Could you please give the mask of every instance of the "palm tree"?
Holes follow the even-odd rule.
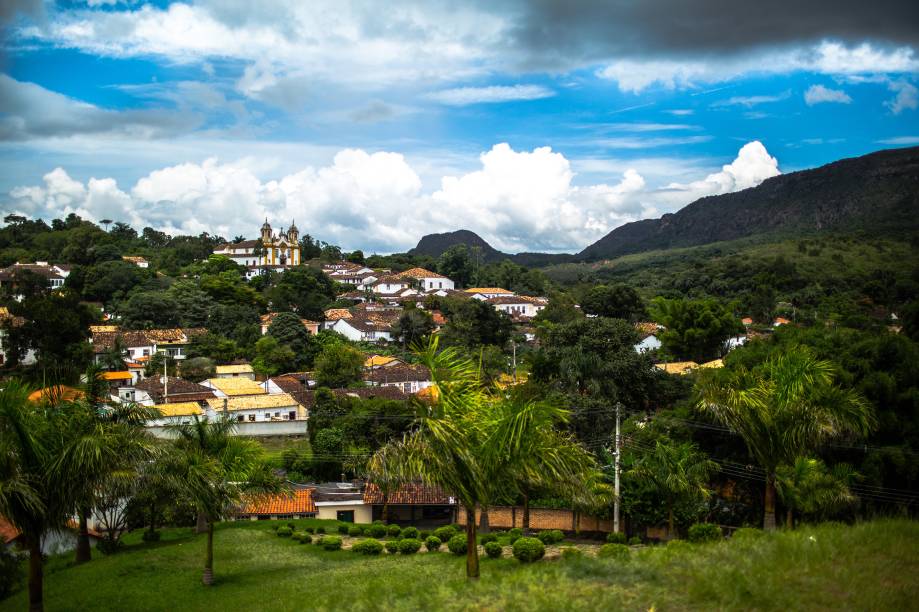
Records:
[[[34,404],[28,400],[30,389],[16,380],[9,380],[0,391],[0,512],[23,534],[29,553],[29,574],[28,585],[30,611],[43,610],[43,565],[41,544],[43,536],[49,531],[65,528],[74,506],[71,488],[65,479],[69,476],[53,467],[67,441],[69,419],[62,410],[49,404]]]
[[[183,492],[194,504],[198,512],[206,521],[207,540],[205,561],[202,582],[206,586],[213,584],[213,543],[215,523],[221,520],[241,502],[246,494],[275,493],[282,490],[282,484],[263,460],[261,446],[255,441],[234,436],[235,422],[226,418],[213,421],[195,416],[191,422],[171,425],[169,429],[176,434],[175,447],[181,452],[180,480],[183,484]]]
[[[779,466],[776,476],[776,484],[777,492],[786,508],[786,527],[791,530],[794,525],[794,512],[812,514],[850,504],[856,499],[848,486],[857,475],[848,464],[838,464],[829,470],[821,459],[800,457],[793,465]]]
[[[707,498],[710,494],[707,484],[711,474],[717,470],[717,464],[709,459],[692,443],[675,444],[667,440],[656,440],[653,450],[639,457],[629,474],[636,479],[649,481],[665,499],[668,516],[668,535],[673,538],[675,534],[674,515],[674,503],[680,499]]]
[[[775,530],[776,474],[779,465],[793,465],[798,458],[809,455],[825,441],[848,434],[863,436],[870,432],[874,425],[873,413],[861,395],[834,385],[835,367],[828,361],[817,359],[808,347],[791,347],[784,353],[771,357],[754,370],[740,368],[736,372],[709,370],[702,372],[696,388],[700,398],[698,407],[742,437],[749,451],[765,471],[764,514],[764,529]]]

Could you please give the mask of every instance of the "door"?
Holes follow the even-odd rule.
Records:
[[[337,520],[341,522],[347,522],[354,523],[354,510],[348,510],[346,511],[337,511]]]

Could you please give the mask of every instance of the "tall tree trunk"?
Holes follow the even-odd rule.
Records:
[[[467,544],[466,567],[467,579],[479,579],[479,567],[478,550],[476,538],[475,506],[466,506],[466,528]]]
[[[206,515],[202,512],[198,512],[197,516],[196,531],[197,534],[205,533],[208,529],[208,521]]]
[[[156,531],[156,504],[151,502],[150,509],[150,516],[149,533],[154,534]]]
[[[523,507],[523,511],[522,528],[525,534],[529,533],[530,523],[530,518],[529,495],[528,490],[525,489],[523,493],[524,504]]]
[[[674,517],[673,506],[672,502],[668,500],[668,539],[672,539],[675,538],[675,532]]]
[[[387,492],[383,492],[383,500],[382,515],[382,519],[384,523],[388,523],[388,516],[389,512],[388,505],[388,499],[389,497]]]
[[[79,528],[77,538],[75,556],[75,564],[81,564],[91,561],[91,551],[88,530],[88,518],[89,510],[81,507],[79,511]]]
[[[213,544],[214,526],[212,521],[207,521],[207,540],[205,565],[202,579],[202,583],[206,586],[211,586],[213,583]]]
[[[776,493],[775,482],[775,474],[767,474],[764,498],[764,512],[763,529],[769,531],[774,531],[776,527],[775,504]]]
[[[41,540],[39,535],[28,537],[29,553],[29,577],[28,581],[29,599],[29,608],[30,612],[39,612],[43,611],[43,564],[41,546]]]
[[[489,519],[488,510],[488,506],[483,505],[481,508],[479,531],[484,534],[490,533]]]
[[[793,529],[793,511],[790,507],[786,511],[786,528],[790,530]]]

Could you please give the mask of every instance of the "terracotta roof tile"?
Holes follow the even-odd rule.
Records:
[[[262,495],[251,497],[240,507],[237,514],[278,515],[316,513],[316,507],[312,497],[312,489],[298,489],[287,495]]]
[[[450,495],[446,494],[441,488],[420,483],[409,483],[400,486],[397,490],[389,494],[387,503],[394,505],[450,505]],[[365,486],[363,499],[365,504],[383,504],[383,491],[375,484],[369,483]]]

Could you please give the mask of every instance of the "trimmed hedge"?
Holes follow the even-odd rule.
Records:
[[[399,541],[399,551],[401,554],[408,555],[417,553],[420,549],[422,545],[422,542],[416,538],[404,538]]]
[[[523,537],[523,530],[520,528],[513,528],[508,531],[509,542],[512,546],[519,538]]]
[[[489,534],[484,534],[480,536],[480,542],[483,546],[491,542],[496,542],[498,538],[497,534],[491,533],[487,533]]]
[[[626,534],[621,532],[612,532],[608,534],[606,539],[607,543],[616,544],[626,544],[627,540]]]
[[[304,532],[295,532],[291,535],[292,539],[301,543],[311,543],[311,536]]]
[[[457,532],[450,526],[444,526],[434,530],[433,535],[439,539],[443,542],[448,542]]]
[[[406,539],[419,539],[419,531],[416,527],[410,526],[405,528],[401,532],[401,538]]]
[[[355,525],[347,528],[347,534],[352,537],[358,537],[364,534],[364,530],[359,526]]]
[[[378,555],[382,553],[384,549],[383,543],[376,539],[368,538],[354,544],[351,549],[353,552],[365,555]]]
[[[733,540],[749,540],[758,539],[766,534],[763,530],[757,528],[744,527],[735,530],[730,538]]]
[[[304,531],[310,534],[316,533],[314,527],[311,527],[309,526],[304,528]]]
[[[601,546],[598,552],[598,556],[605,558],[627,559],[629,556],[629,548],[625,544],[613,543],[609,543]]]
[[[396,537],[400,535],[402,530],[401,527],[395,524],[387,526],[387,535]]]
[[[447,546],[450,552],[457,555],[461,555],[466,554],[467,550],[466,534],[456,534],[448,540]]]
[[[340,550],[342,546],[342,538],[338,536],[324,536],[319,540],[318,544],[324,549],[329,551]]]
[[[520,561],[525,563],[537,561],[543,557],[545,553],[545,545],[539,539],[530,537],[521,537],[514,542],[513,549],[513,555]]]
[[[631,546],[635,546],[643,544],[642,543],[642,539],[638,536],[634,536],[628,540],[628,544]]]
[[[687,536],[689,541],[695,543],[714,542],[722,539],[722,533],[720,527],[711,523],[695,523],[688,529]]]
[[[435,552],[439,550],[442,545],[442,541],[438,537],[434,536],[430,536],[425,539],[425,545],[426,549],[430,552]]]
[[[564,540],[564,533],[560,530],[557,529],[553,530],[545,530],[540,532],[536,537],[545,545],[549,545],[561,542]]]
[[[561,557],[564,559],[580,558],[584,556],[582,551],[575,547],[571,546],[561,547]]]
[[[388,552],[392,554],[398,553],[399,549],[399,541],[394,540],[390,540],[385,543],[385,547]]]
[[[294,531],[289,527],[285,526],[281,526],[277,528],[276,533],[279,537],[291,537]]]
[[[384,538],[387,534],[387,530],[386,526],[382,524],[374,523],[367,528],[366,533],[370,536],[377,539]]]
[[[487,556],[493,559],[496,559],[501,557],[503,553],[503,547],[496,541],[489,541],[484,544],[484,550]]]
[[[349,525],[341,524],[337,526],[337,532],[342,535],[347,535],[349,530]]]
[[[324,526],[319,526],[315,528],[315,533],[319,535],[322,535],[326,533],[326,530]]]

